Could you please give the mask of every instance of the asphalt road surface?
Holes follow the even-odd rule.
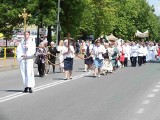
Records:
[[[64,78],[64,73],[59,73],[58,66],[55,74],[51,73],[43,78],[36,77],[36,85],[32,94],[28,93],[23,93],[23,88],[21,75],[19,69],[12,70],[8,71],[0,72],[0,120],[160,120],[160,63],[148,63],[140,67],[132,67],[122,68],[118,69],[115,73],[107,75],[102,76],[99,78],[92,78],[92,72],[83,72],[84,65],[82,60],[74,60],[74,66],[73,79],[65,81]],[[37,69],[35,66],[35,74],[37,73]]]

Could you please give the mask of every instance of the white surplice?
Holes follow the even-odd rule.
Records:
[[[17,58],[20,64],[20,68],[23,81],[24,87],[29,87],[33,88],[35,85],[34,71],[33,66],[33,58],[36,51],[36,46],[34,42],[30,39],[29,38],[26,42],[26,46],[29,48],[26,48],[24,47],[25,43],[23,39],[19,44],[17,48]],[[26,60],[21,56],[25,54],[26,52],[27,58],[26,56]],[[25,68],[26,65],[26,70]]]

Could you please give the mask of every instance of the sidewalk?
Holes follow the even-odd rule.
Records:
[[[8,58],[4,59],[0,59],[0,71],[12,70],[13,69],[19,68],[19,64],[16,58]]]

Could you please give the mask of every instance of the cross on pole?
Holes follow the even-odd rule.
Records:
[[[23,12],[20,16],[20,13],[18,16],[23,18],[24,20],[24,32],[25,42],[26,40],[26,33],[27,23],[26,22],[29,16],[30,17],[32,15],[27,13],[25,8],[24,7]]]
[[[70,49],[70,33],[68,33],[68,52]]]
[[[28,18],[29,17],[32,15],[27,13],[25,8],[24,7],[23,12],[20,16],[20,13],[18,16],[23,18],[24,20],[24,44],[26,48],[26,34],[27,22],[26,22]],[[25,77],[26,79],[27,71],[27,67],[26,56],[24,57],[25,61],[25,67],[24,65],[25,69]],[[25,54],[25,56],[27,51],[25,47],[24,54]]]

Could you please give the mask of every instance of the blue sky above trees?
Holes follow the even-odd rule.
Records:
[[[158,15],[160,15],[160,0],[148,0],[148,2],[150,5],[154,5],[155,10],[155,14]]]

